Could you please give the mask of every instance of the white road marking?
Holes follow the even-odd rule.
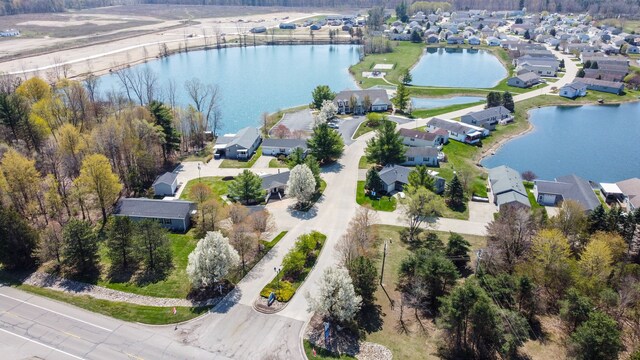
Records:
[[[91,323],[71,316],[64,314],[60,313],[56,311],[45,308],[41,306],[30,303],[25,300],[21,300],[7,295],[1,294],[0,295],[0,296],[11,299],[18,302],[31,306],[50,312],[70,319],[79,322],[83,323],[108,332],[112,332],[115,330],[110,329],[97,325]]]
[[[4,332],[30,342],[40,345],[49,349],[60,353],[66,355],[75,359],[84,360],[82,357],[79,357],[59,349],[50,346],[32,339],[16,334],[7,330],[3,329],[0,328],[0,331]]]

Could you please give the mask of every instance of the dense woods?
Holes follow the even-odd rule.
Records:
[[[346,2],[338,0],[65,0],[2,0],[2,6],[0,6],[0,15],[8,15],[26,13],[37,13],[60,12],[70,9],[78,9],[117,5],[156,4],[193,5],[265,6],[303,7],[356,8],[362,9],[375,6],[384,5],[390,9],[402,2],[398,0],[385,1],[377,0],[355,0]],[[615,0],[609,1],[599,0],[452,0],[445,3],[450,3],[451,9],[465,10],[474,9],[501,10],[512,10],[526,7],[529,11],[576,12],[587,11],[591,13],[606,16],[621,14],[640,14],[640,0]],[[450,6],[438,6],[446,11]],[[411,9],[422,9],[422,7],[411,7]],[[423,1],[419,3],[434,3]]]

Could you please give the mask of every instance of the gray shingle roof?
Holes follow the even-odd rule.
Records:
[[[270,138],[268,139],[264,139],[262,143],[263,148],[264,147],[290,148],[294,148],[298,147],[306,151],[307,147],[307,141],[303,139],[276,139]]]
[[[436,158],[439,152],[437,148],[431,147],[405,147],[405,156],[408,157],[419,157],[432,158]]]
[[[267,190],[278,187],[285,186],[288,182],[290,175],[290,171],[267,175],[261,177],[262,181],[262,189]]]
[[[406,167],[395,165],[390,166],[385,166],[381,171],[380,169],[379,175],[382,181],[387,185],[389,185],[395,182],[399,182],[404,184],[408,184],[408,176],[412,169]]]
[[[368,95],[372,105],[386,104],[389,105],[391,104],[388,97],[386,90],[382,89],[367,89],[365,90],[345,90],[338,93],[335,98],[333,102],[340,100],[349,102],[352,96],[354,96],[360,105]]]
[[[436,139],[438,136],[443,136],[439,134],[427,132],[413,129],[406,129],[402,128],[404,129],[400,129],[399,134],[400,136],[408,138],[414,138],[428,141],[432,141]]]
[[[600,203],[588,181],[573,174],[556,178],[555,181],[536,180],[535,183],[539,193],[559,195],[565,200],[573,200],[579,203],[587,210],[594,210]]]
[[[530,71],[527,71],[514,77],[517,78],[524,82],[527,82],[533,80],[539,80],[540,77],[536,74],[535,73]]]
[[[165,172],[164,174],[159,177],[154,181],[153,185],[160,184],[166,184],[170,185],[174,183],[174,182],[177,178],[177,174],[169,172]]]
[[[496,204],[499,206],[514,202],[518,202],[530,208],[530,203],[527,196],[526,190],[523,184],[521,176],[517,171],[509,167],[503,165],[488,170],[489,176],[489,180],[493,194],[496,198]]]
[[[431,118],[427,123],[427,125],[446,130],[451,132],[468,134],[477,131],[482,131],[482,129],[463,123],[456,121],[437,118]]]
[[[510,116],[511,112],[503,106],[499,106],[497,107],[493,107],[489,108],[476,112],[472,112],[466,115],[470,116],[476,120],[481,122],[493,117],[498,116],[498,117],[505,116]]]
[[[240,130],[233,138],[228,144],[228,146],[238,145],[239,146],[246,149],[250,148],[254,143],[260,136],[258,129],[251,127],[247,127]]]
[[[195,203],[189,201],[175,200],[161,200],[141,198],[126,198],[121,200],[117,205],[114,212],[115,215],[138,217],[153,218],[178,219],[185,219],[195,208]]]

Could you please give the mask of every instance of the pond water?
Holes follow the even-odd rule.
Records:
[[[444,107],[452,105],[472,103],[487,100],[483,97],[465,96],[457,96],[459,97],[441,98],[412,98],[413,109],[430,109]]]
[[[234,132],[246,126],[259,126],[261,114],[265,112],[271,113],[282,109],[310,103],[312,90],[319,84],[329,85],[333,91],[358,88],[347,68],[360,61],[356,46],[344,45],[302,45],[300,46],[266,46],[187,52],[135,66],[151,68],[158,76],[158,84],[165,89],[170,79],[174,80],[177,88],[177,103],[184,106],[192,103],[184,89],[184,82],[197,76],[203,83],[212,83],[218,85],[223,122],[222,133]],[[115,73],[101,78],[100,88],[102,92],[122,89]]]
[[[532,132],[508,142],[494,155],[484,159],[482,165],[489,168],[501,165],[507,165],[521,172],[530,170],[537,174],[540,179],[552,179],[556,177],[574,173],[586,179],[599,182],[615,182],[633,177],[640,177],[640,143],[637,139],[640,135],[640,103],[630,103],[620,105],[600,106],[594,105],[578,107],[546,107],[530,111],[530,120],[535,128]]]
[[[496,86],[501,80],[507,76],[507,71],[498,59],[488,51],[473,49],[433,48],[427,48],[420,60],[412,70],[413,85],[429,86],[473,88],[490,88]]]

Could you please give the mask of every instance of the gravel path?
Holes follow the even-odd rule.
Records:
[[[219,301],[219,298],[215,298],[204,301],[192,301],[187,299],[171,298],[163,298],[140,295],[110,289],[99,286],[66,279],[60,277],[39,272],[35,272],[25,279],[24,278],[23,284],[61,291],[75,295],[87,295],[97,299],[112,301],[123,302],[140,305],[164,307],[187,307],[213,305]]]

